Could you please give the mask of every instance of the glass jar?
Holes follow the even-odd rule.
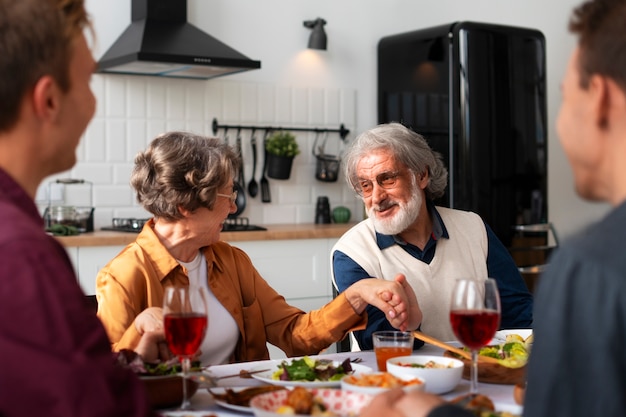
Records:
[[[54,206],[50,208],[50,224],[60,224],[70,226],[76,226],[78,221],[77,217],[77,213],[75,207],[71,206]]]

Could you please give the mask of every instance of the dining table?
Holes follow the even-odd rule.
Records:
[[[191,399],[192,410],[179,411],[175,408],[158,410],[163,417],[180,417],[184,416],[195,417],[240,417],[253,414],[251,410],[247,413],[226,408],[218,404],[206,388],[200,387]],[[230,375],[238,375],[241,370],[249,371],[256,369],[275,367],[277,359],[258,361],[209,366],[206,371],[214,377],[231,376],[227,378],[217,380],[217,388],[235,388],[264,385],[265,382],[252,377],[242,378],[238,376],[233,377]],[[479,392],[489,397],[493,402],[497,411],[506,411],[516,415],[522,416],[522,407],[515,403],[513,395],[514,385],[479,383]],[[358,352],[323,353],[309,357],[328,359],[341,362],[348,358],[355,360],[361,365],[371,368],[373,373],[378,371],[374,351],[357,351]],[[468,393],[471,385],[468,380],[462,379],[454,390],[440,396],[446,400],[450,400]],[[423,347],[414,351],[412,355],[438,355],[443,356],[444,350],[438,347],[426,343]]]

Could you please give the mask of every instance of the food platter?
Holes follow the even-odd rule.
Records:
[[[217,405],[224,408],[239,412],[252,414],[253,410],[249,405],[249,401],[255,396],[270,392],[277,389],[283,389],[285,388],[274,386],[267,386],[257,387],[244,386],[240,387],[213,387],[208,390]],[[238,398],[237,394],[242,394]]]
[[[273,375],[283,361],[281,360],[276,360],[271,363],[269,367],[270,369],[266,371],[253,374],[252,377],[260,381],[270,384],[288,387],[292,387],[299,386],[309,388],[316,388],[337,387],[341,386],[341,380],[331,381],[302,381],[298,380],[294,381],[278,380],[272,378]],[[372,372],[372,368],[362,365],[352,363],[353,373],[355,374]],[[260,367],[251,369],[250,372],[254,372],[268,367],[266,364]],[[337,366],[342,363],[337,361],[333,363]]]
[[[244,406],[233,404],[214,396],[215,403],[221,407],[232,410],[244,413],[248,413],[252,414],[253,412],[252,408],[248,406]],[[226,388],[212,388],[210,391],[211,393],[222,394],[226,394]],[[230,387],[235,392],[239,392],[243,390],[248,387]]]

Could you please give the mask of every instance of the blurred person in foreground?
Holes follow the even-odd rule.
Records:
[[[622,0],[590,0],[575,9],[569,24],[570,31],[578,35],[578,43],[571,55],[562,84],[562,102],[557,124],[559,139],[573,170],[576,191],[584,200],[608,202],[613,208],[603,219],[568,239],[554,253],[539,282],[536,299],[533,346],[528,367],[524,413],[525,417],[542,417],[561,416],[576,417],[624,415],[626,408],[626,295],[626,259],[623,255],[623,237],[626,233],[626,32],[626,2]],[[469,416],[473,415],[449,405],[440,405],[429,413],[439,398],[427,395],[405,396],[400,392],[378,398],[361,416]]]
[[[533,299],[508,251],[482,219],[475,213],[436,206],[433,201],[442,196],[447,184],[447,172],[440,154],[433,151],[423,137],[397,122],[377,126],[358,135],[344,153],[344,173],[348,182],[364,202],[368,217],[345,233],[331,250],[333,280],[340,292],[362,279],[376,277],[385,280],[400,274],[405,276],[417,298],[423,317],[420,328],[423,332],[446,341],[456,339],[449,322],[449,307],[455,278],[472,276],[496,279],[502,303],[501,328],[531,328]],[[372,332],[390,329],[389,323],[381,312],[373,306],[367,308],[368,322],[366,330],[354,332],[361,349],[372,349]]]
[[[91,28],[82,0],[0,0],[0,159],[0,318],[0,355],[3,359],[0,375],[0,415],[4,417],[19,416],[146,416],[152,413],[141,381],[131,371],[115,365],[107,335],[99,320],[87,305],[67,253],[58,241],[45,233],[43,220],[34,201],[37,190],[44,178],[70,169],[76,162],[75,149],[95,110],[95,98],[90,88],[90,78],[96,67],[83,31]],[[157,343],[163,340],[163,332],[145,333],[136,350],[147,360],[157,359]]]
[[[405,280],[383,282],[375,279],[361,281],[320,309],[307,313],[290,305],[261,276],[245,252],[219,239],[223,224],[229,214],[236,211],[234,183],[241,161],[238,153],[218,139],[182,132],[169,132],[156,137],[144,152],[137,154],[130,182],[140,203],[152,216],[135,240],[100,270],[96,280],[98,314],[108,332],[114,350],[134,348],[144,330],[161,326],[164,287],[171,285],[192,285],[204,287],[208,295],[209,325],[202,345],[200,360],[204,365],[269,359],[267,343],[277,346],[289,356],[316,354],[345,337],[349,331],[365,327],[367,318],[364,313],[366,306],[372,304],[383,310],[394,327],[405,329],[418,323],[420,319],[415,297],[406,297],[411,292]],[[299,279],[296,270],[293,279]]]

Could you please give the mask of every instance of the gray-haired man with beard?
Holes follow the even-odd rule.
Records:
[[[508,251],[482,219],[475,213],[435,206],[433,201],[443,195],[447,182],[447,172],[440,155],[432,150],[423,137],[398,123],[382,124],[361,134],[350,144],[344,155],[344,173],[348,182],[364,202],[368,217],[345,233],[331,251],[333,281],[340,293],[359,279],[374,277],[390,280],[399,274],[405,275],[416,295],[423,317],[420,328],[423,332],[443,340],[455,340],[449,323],[449,304],[455,280],[462,277],[492,277],[497,280],[502,302],[501,328],[526,328],[532,326],[533,299]],[[368,321],[366,330],[354,332],[361,349],[372,349],[372,332],[382,330],[393,330],[382,312],[373,307],[367,307]]]

